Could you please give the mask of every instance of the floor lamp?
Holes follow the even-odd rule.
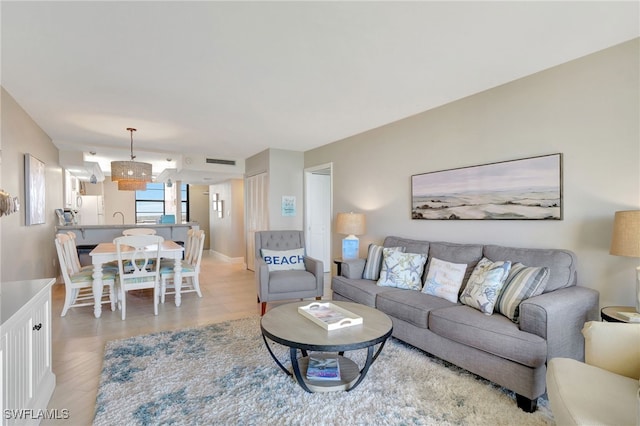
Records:
[[[359,240],[356,235],[361,235],[365,233],[365,218],[364,214],[352,213],[338,213],[336,220],[336,233],[347,235],[342,241],[342,260],[356,259],[359,255]]]
[[[634,210],[630,211],[619,211],[615,213],[614,222],[614,227],[610,250],[610,254],[614,255],[640,258],[640,210]],[[636,269],[635,311],[640,313],[640,265]]]

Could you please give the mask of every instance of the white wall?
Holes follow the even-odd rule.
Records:
[[[575,251],[579,259],[578,272],[579,284],[600,291],[600,305],[632,305],[635,268],[640,260],[608,255],[614,211],[640,208],[640,86],[639,59],[640,43],[638,39],[620,45],[420,114],[305,153],[305,168],[333,161],[334,194],[333,211],[359,211],[367,214],[367,234],[361,237],[361,257],[365,256],[369,242],[380,242],[389,234],[419,239],[491,243],[525,247],[565,248]],[[411,205],[410,176],[416,174],[528,157],[563,152],[563,186],[564,219],[560,221],[445,221],[411,220]],[[333,255],[338,256],[341,236],[333,233]]]
[[[2,255],[1,262],[1,281],[7,281],[54,277],[58,276],[57,256],[54,243],[55,227],[57,223],[55,208],[63,208],[63,173],[58,161],[58,150],[43,131],[2,87],[1,94],[1,122],[2,158],[1,179],[4,191],[20,198],[21,212],[0,217]],[[24,157],[27,152],[45,163],[45,183],[46,197],[45,202],[46,224],[25,226]]]

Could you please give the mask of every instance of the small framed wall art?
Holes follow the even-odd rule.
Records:
[[[412,219],[497,220],[562,220],[562,153],[548,155],[420,174],[411,176],[411,185]]]
[[[45,201],[46,197],[45,186],[45,164],[30,154],[24,154],[25,185],[25,222],[27,226],[45,223]]]

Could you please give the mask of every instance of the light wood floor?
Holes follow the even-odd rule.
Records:
[[[202,260],[200,279],[202,298],[193,293],[183,294],[181,307],[175,307],[173,296],[168,296],[165,305],[160,304],[158,317],[153,315],[152,291],[130,292],[127,297],[127,318],[122,322],[119,311],[111,311],[109,305],[104,305],[101,318],[95,319],[92,307],[71,308],[65,317],[60,317],[64,299],[64,284],[57,284],[52,287],[52,353],[53,371],[56,376],[56,388],[47,408],[60,410],[67,409],[69,413],[69,420],[43,420],[41,425],[90,425],[93,420],[95,403],[102,365],[104,348],[107,341],[156,332],[198,326],[259,315],[259,306],[256,302],[254,272],[244,269],[242,265],[218,261],[206,250]],[[324,299],[330,299],[330,274],[325,274],[325,286]]]

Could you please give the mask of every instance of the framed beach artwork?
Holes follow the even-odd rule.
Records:
[[[495,220],[562,220],[562,153],[548,155],[420,174],[411,176],[411,185],[412,219]]]
[[[45,164],[41,161],[29,154],[24,154],[25,178],[25,222],[27,226],[45,223],[45,200],[46,196],[45,189]]]

